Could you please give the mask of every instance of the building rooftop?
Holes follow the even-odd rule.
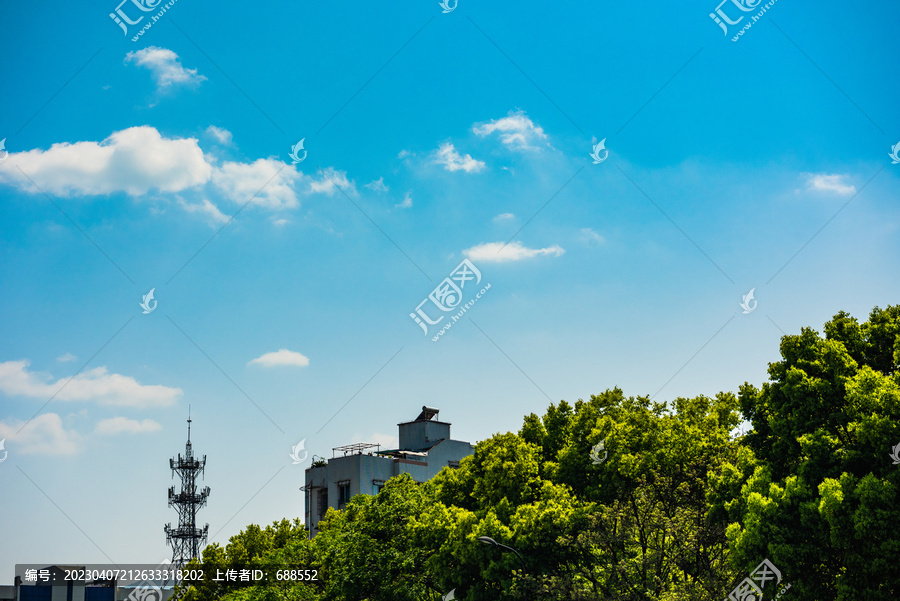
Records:
[[[361,454],[365,451],[372,452],[371,449],[375,448],[377,453],[380,448],[380,444],[374,443],[367,443],[361,442],[341,446],[333,448],[333,458],[335,458],[337,452],[341,452],[344,456],[356,454]]]
[[[413,420],[399,423],[398,426],[420,422],[429,422],[439,424],[450,425],[450,423],[441,421],[436,419],[439,413],[439,409],[427,406],[423,406],[419,415]]]

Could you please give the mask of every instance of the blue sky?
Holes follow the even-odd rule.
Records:
[[[260,10],[245,3],[179,0],[134,43],[131,39],[150,16],[124,34],[110,17],[116,2],[58,7],[48,2],[0,5],[0,29],[6,50],[0,128],[8,156],[0,165],[0,432],[8,455],[0,465],[0,582],[11,582],[14,563],[157,562],[168,554],[161,525],[177,518],[166,506],[167,458],[183,449],[188,404],[193,408],[195,451],[208,455],[210,541],[224,542],[245,525],[304,515],[300,488],[309,459],[294,466],[288,452],[302,439],[309,454],[331,457],[331,447],[354,442],[395,443],[396,423],[414,418],[423,404],[439,407],[458,439],[473,441],[520,427],[522,416],[615,387],[665,400],[762,383],[782,334],[821,324],[840,309],[864,319],[871,307],[900,303],[898,171],[888,155],[900,138],[894,28],[900,9],[895,3],[777,2],[735,42],[730,39],[755,13],[721,5],[731,19],[746,15],[726,36],[710,17],[716,2],[636,6],[624,3],[482,5],[464,0],[446,14],[437,3],[287,3]],[[491,287],[436,343],[409,316],[466,257]],[[602,138],[609,155],[596,165],[588,154]],[[293,165],[288,152],[302,138],[307,158]],[[138,304],[152,288],[157,306],[146,315]],[[745,315],[739,303],[752,288],[755,309]],[[130,1],[121,8],[133,20],[143,13]],[[478,288],[465,287],[462,301],[470,302]]]

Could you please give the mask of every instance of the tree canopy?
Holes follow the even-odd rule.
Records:
[[[229,600],[436,601],[453,592],[452,598],[468,601],[530,599],[680,601],[720,601],[737,588],[736,599],[755,599],[746,579],[765,561],[780,573],[780,578],[756,580],[768,601],[781,593],[802,601],[884,601],[900,596],[900,458],[892,460],[900,443],[900,305],[874,309],[864,324],[842,311],[825,324],[822,334],[810,328],[781,338],[780,360],[769,364],[767,383],[740,385],[738,391],[658,402],[613,388],[584,400],[551,404],[543,415],[525,415],[519,432],[499,433],[477,444],[473,454],[421,486],[405,475],[391,479],[377,495],[357,495],[341,511],[329,510],[312,541],[298,520],[248,527],[222,548],[214,544],[204,550],[201,563],[206,570],[256,564],[317,568],[318,581],[225,587],[209,581],[184,590],[187,601]],[[479,542],[481,536],[517,550],[521,557],[503,547]]]

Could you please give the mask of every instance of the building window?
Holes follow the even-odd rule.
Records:
[[[338,508],[343,509],[350,500],[350,481],[348,480],[337,482],[338,492]]]
[[[449,460],[447,465],[451,468],[455,469],[460,467],[460,462],[457,460]]]
[[[328,508],[328,492],[327,488],[318,491],[318,515],[320,519],[324,516]]]
[[[385,481],[376,479],[374,480],[373,481],[373,494],[377,495],[384,487],[385,485]]]

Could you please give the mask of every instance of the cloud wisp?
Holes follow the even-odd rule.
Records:
[[[149,419],[137,420],[124,417],[115,417],[101,420],[95,428],[94,433],[102,435],[133,434],[148,433],[161,430],[161,425],[156,421]]]
[[[105,366],[85,371],[71,378],[61,378],[54,381],[51,375],[29,370],[30,361],[25,360],[0,362],[0,392],[10,396],[20,396],[46,400],[52,398],[62,401],[72,401],[93,402],[100,405],[130,407],[164,407],[174,405],[183,394],[182,389],[160,385],[143,385],[132,377],[108,372]]]
[[[305,367],[309,365],[309,358],[300,353],[286,349],[281,349],[277,351],[266,353],[248,362],[248,365],[259,365],[266,368],[287,366],[300,367]]]
[[[462,170],[468,173],[477,173],[485,168],[485,162],[474,159],[470,154],[460,155],[452,143],[447,142],[442,144],[435,152],[433,156],[433,162],[443,166],[445,170],[453,172]]]
[[[6,439],[10,453],[45,455],[70,455],[78,451],[79,436],[73,431],[65,428],[59,415],[54,413],[47,413],[38,416],[27,423],[16,419],[0,421],[0,440]]]
[[[485,137],[495,133],[499,135],[501,142],[509,148],[517,150],[538,150],[547,143],[547,136],[543,129],[532,121],[524,111],[511,111],[507,116],[479,125],[473,126],[472,131],[477,135]]]
[[[508,244],[501,242],[482,243],[462,251],[466,257],[477,263],[496,263],[520,261],[540,256],[560,256],[565,253],[564,249],[558,245],[537,249],[525,247],[521,242],[516,241]]]
[[[187,69],[183,67],[177,54],[173,50],[152,46],[143,49],[127,53],[124,64],[132,64],[150,70],[158,89],[162,90],[170,88],[176,85],[197,85],[208,78],[198,74],[196,69]]]
[[[849,176],[840,174],[826,174],[822,173],[818,174],[807,173],[805,174],[807,186],[809,190],[828,192],[843,196],[849,196],[855,194],[857,191],[856,187],[846,181]]]

